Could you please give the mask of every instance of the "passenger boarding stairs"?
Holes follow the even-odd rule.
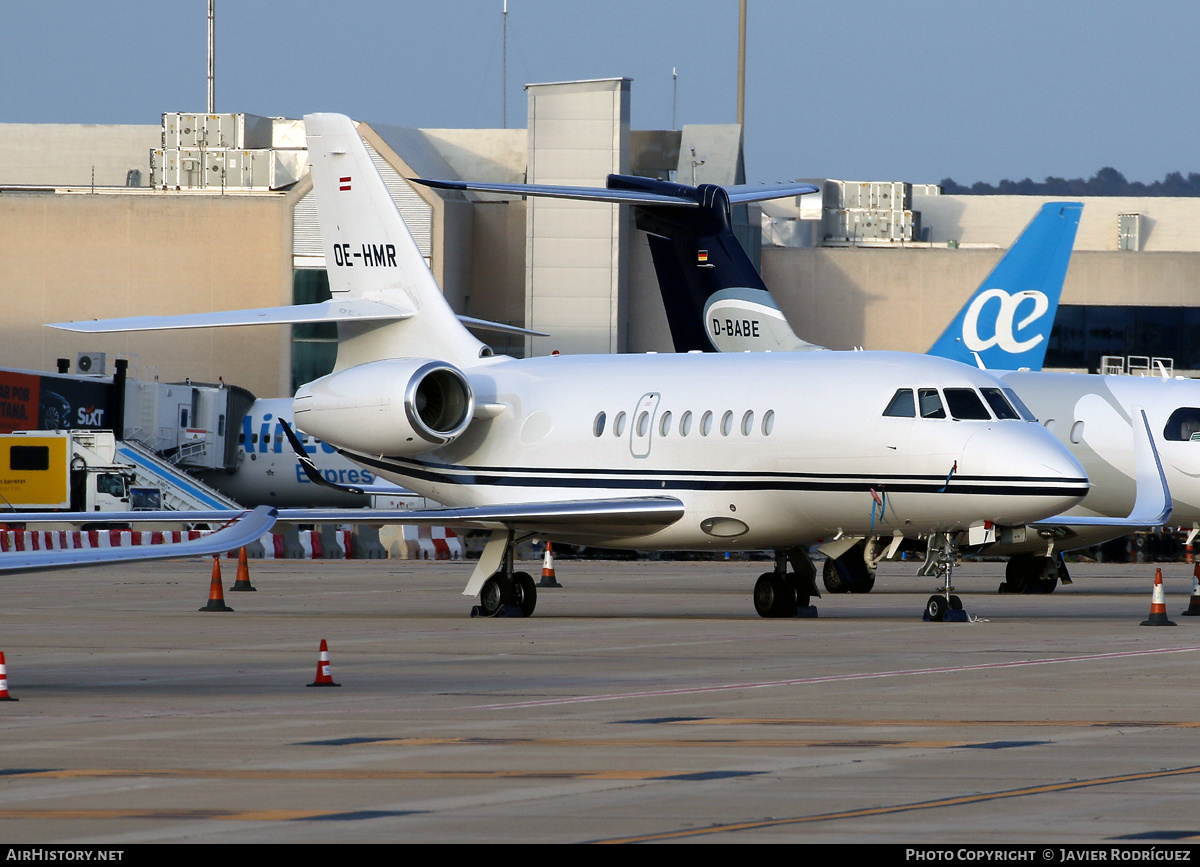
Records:
[[[137,486],[159,488],[162,493],[162,508],[172,510],[243,510],[242,505],[197,479],[158,455],[152,450],[132,440],[125,440],[117,444],[116,452],[118,460],[134,465]]]

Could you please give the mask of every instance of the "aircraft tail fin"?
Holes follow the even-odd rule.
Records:
[[[973,365],[979,363],[991,370],[1041,369],[1044,359],[1083,206],[1080,202],[1045,203],[997,265],[931,348],[928,353]]]
[[[490,352],[464,328],[446,302],[425,261],[392,200],[351,119],[339,114],[313,114],[304,116],[310,164],[333,303],[361,299],[386,303],[415,310],[415,315],[400,321],[340,321],[337,370],[375,360],[397,357],[432,357],[464,365]]]
[[[794,183],[767,186],[741,185],[728,187],[706,184],[695,187],[646,177],[609,174],[606,188],[511,184],[413,179],[436,188],[613,202],[633,206],[637,227],[646,231],[676,352],[822,349],[796,336],[731,229],[732,204],[811,193],[818,189],[810,184]]]

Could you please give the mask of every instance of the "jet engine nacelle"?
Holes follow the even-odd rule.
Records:
[[[401,358],[371,362],[335,372],[303,386],[296,393],[293,406],[295,422],[301,430],[335,446],[366,454],[403,456],[419,454],[446,445],[462,434],[471,422],[474,410],[474,394],[464,374],[452,364],[426,359]]]

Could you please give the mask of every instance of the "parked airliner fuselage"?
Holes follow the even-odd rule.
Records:
[[[846,535],[941,532],[987,521],[1021,523],[1058,514],[1077,502],[1089,487],[1083,469],[1042,426],[1018,420],[957,421],[951,418],[887,417],[883,412],[898,388],[996,389],[1000,384],[991,374],[940,359],[885,351],[719,355],[555,356],[531,359],[488,358],[463,371],[475,398],[474,420],[456,440],[438,450],[401,458],[380,447],[353,448],[379,408],[363,411],[363,392],[389,382],[388,360],[339,371],[302,387],[294,404],[300,428],[338,446],[377,473],[451,507],[669,494],[684,502],[685,517],[667,528],[613,535],[613,528],[561,528],[553,536],[563,541],[655,549],[773,549]]]

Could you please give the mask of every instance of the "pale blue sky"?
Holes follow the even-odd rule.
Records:
[[[1197,54],[1200,50],[1200,4],[1191,0],[990,0],[913,0],[909,2],[749,0],[746,166],[752,182],[808,177],[927,182],[1088,176],[1111,164],[1132,180],[1152,182],[1170,171],[1200,171]],[[293,116],[312,111],[338,111],[366,121],[424,127],[492,127],[501,125],[501,0],[286,2],[217,0],[217,111]],[[202,0],[3,0],[0,4],[0,122],[157,123],[163,111],[199,111],[205,104],[206,1]],[[679,69],[678,123],[732,123],[736,113],[737,0],[509,0],[508,125],[524,127],[526,83],[619,76],[633,77],[632,118],[635,129],[671,126],[673,67]]]

